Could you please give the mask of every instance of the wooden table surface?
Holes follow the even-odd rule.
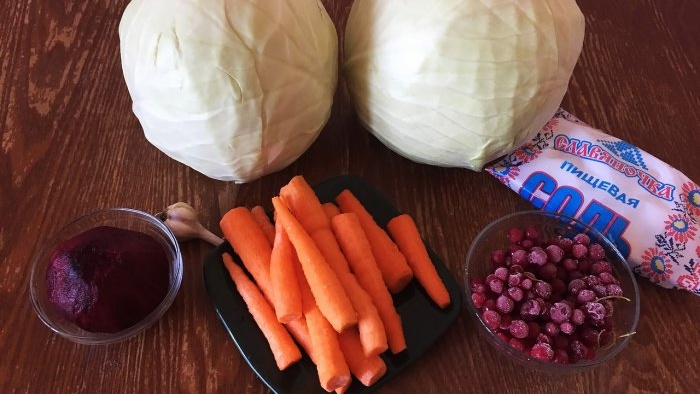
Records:
[[[219,234],[218,219],[232,206],[261,204],[269,209],[271,197],[295,174],[303,174],[312,184],[339,174],[360,174],[403,210],[414,215],[427,240],[460,280],[460,267],[471,240],[484,225],[502,215],[531,207],[488,174],[416,164],[389,151],[359,125],[341,80],[330,121],[321,136],[297,162],[283,170],[243,186],[212,180],[170,159],[147,142],[131,108],[131,101],[122,77],[119,54],[118,24],[127,0],[75,1],[43,1],[15,0],[0,9],[0,365],[0,392],[211,392],[262,393],[268,391],[246,365],[212,308],[202,281],[202,262],[211,246],[202,242],[183,242],[184,280],[173,306],[155,326],[135,338],[110,346],[82,346],[70,342],[49,331],[32,311],[27,285],[32,255],[44,239],[76,216],[105,207],[124,206],[154,212],[175,201],[188,201],[198,209],[203,224]],[[700,3],[694,0],[632,1],[580,0],[580,6],[586,18],[585,45],[562,106],[594,126],[633,143],[685,173],[696,182],[700,181],[700,22]],[[700,385],[700,360],[698,356],[700,303],[689,293],[661,289],[640,278],[642,312],[638,329],[627,348],[606,366],[578,374],[554,377],[524,370],[497,355],[479,335],[474,322],[465,312],[428,353],[380,390],[384,393],[420,393],[528,391],[535,393],[588,392],[694,392]],[[342,33],[351,2],[326,0],[327,8]]]

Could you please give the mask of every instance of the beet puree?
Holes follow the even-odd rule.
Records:
[[[54,250],[46,274],[46,279],[49,301],[70,320],[85,330],[92,332],[114,333],[134,325],[155,309],[165,297],[169,286],[169,261],[163,247],[151,236],[131,230],[103,226],[88,230],[64,242]]]

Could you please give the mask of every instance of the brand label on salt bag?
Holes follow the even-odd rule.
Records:
[[[521,147],[497,164],[485,169],[539,209],[569,215],[595,228],[614,242],[635,272],[664,287],[685,289],[700,295],[700,186],[672,167],[637,147],[588,126],[564,110],[559,110],[531,142]]]

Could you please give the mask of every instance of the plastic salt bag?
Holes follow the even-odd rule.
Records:
[[[635,272],[666,288],[681,288],[700,295],[700,186],[672,167],[635,146],[590,127],[567,112],[561,109],[531,141],[486,170],[539,209],[571,216],[589,225],[602,233],[614,243]]]

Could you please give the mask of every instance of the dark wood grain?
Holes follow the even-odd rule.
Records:
[[[127,0],[75,1],[16,1],[7,2],[0,10],[0,332],[0,392],[207,392],[261,393],[268,392],[243,361],[212,309],[202,282],[202,260],[211,247],[201,242],[183,243],[184,281],[174,305],[155,326],[136,337],[116,345],[91,347],[72,344],[49,331],[33,313],[28,294],[29,260],[41,241],[76,216],[104,207],[123,206],[154,212],[175,201],[188,201],[198,209],[203,224],[216,231],[219,217],[232,206],[261,204],[269,208],[269,200],[294,174],[303,174],[312,184],[342,173],[361,175],[394,202],[399,209],[413,214],[425,237],[457,277],[469,243],[484,225],[498,217],[530,206],[487,174],[415,164],[388,150],[359,126],[341,78],[331,118],[322,135],[298,161],[282,171],[242,186],[212,180],[168,158],[147,142],[134,115],[121,72],[117,27]],[[700,77],[700,3],[694,0],[634,1],[581,0],[579,4],[586,18],[586,41],[563,106],[588,123],[631,142],[677,168],[697,182],[700,178]],[[624,351],[604,367],[567,376],[549,376],[523,370],[493,352],[466,313],[425,356],[380,391],[388,393],[511,392],[555,393],[568,392],[695,392],[700,384],[699,331],[700,299],[688,293],[665,290],[640,279],[642,313],[637,333]],[[351,1],[324,1],[342,36]]]

